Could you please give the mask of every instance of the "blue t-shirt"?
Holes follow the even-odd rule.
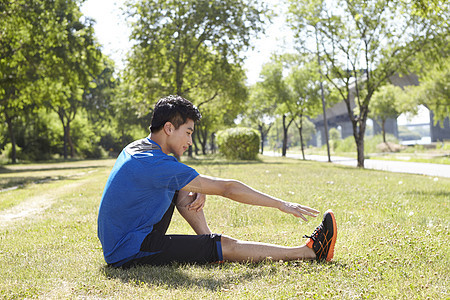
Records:
[[[99,210],[98,223],[98,236],[102,244],[104,256],[107,263],[112,264],[131,258],[139,253],[141,244],[145,238],[153,229],[153,225],[159,222],[169,207],[176,190],[179,190],[199,175],[195,170],[179,162],[173,157],[162,152],[160,147],[152,140],[146,138],[134,142],[127,146],[120,154],[110,174],[104,190]]]

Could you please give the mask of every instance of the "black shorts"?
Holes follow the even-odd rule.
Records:
[[[139,255],[126,263],[119,265],[123,268],[126,268],[138,265],[167,265],[175,262],[182,263],[199,263],[201,264],[219,262],[223,261],[221,241],[221,234],[189,235],[165,235],[168,228],[173,214],[178,193],[176,193],[170,206],[160,221],[154,225],[153,229],[142,242]]]

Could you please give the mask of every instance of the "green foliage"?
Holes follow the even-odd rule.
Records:
[[[438,150],[439,149],[445,150],[446,151],[450,151],[450,142],[444,142],[437,145]]]
[[[2,161],[6,162],[12,158],[12,145],[13,144],[9,143],[7,144],[6,144],[1,152],[1,155]],[[23,158],[21,146],[16,145],[16,157],[20,160]]]
[[[15,134],[17,138],[17,145],[22,149],[17,155],[17,159],[24,161],[34,161],[47,160],[51,159],[54,153],[58,153],[62,148],[62,132],[61,127],[58,123],[58,119],[56,115],[50,114],[44,109],[40,109],[34,113],[29,113],[22,116],[16,123],[15,130]]]
[[[399,1],[393,2],[385,0],[367,1],[362,0],[342,1],[336,1],[308,0],[302,1],[290,0],[289,22],[295,33],[300,47],[317,54],[322,60],[325,69],[324,73],[328,81],[339,92],[341,100],[346,104],[349,118],[353,125],[357,148],[358,162],[358,167],[364,167],[364,144],[365,126],[368,116],[370,103],[374,92],[392,76],[397,73],[406,73],[418,53],[426,52],[430,58],[428,49],[437,48],[436,52],[443,52],[442,39],[448,39],[448,24],[445,20],[448,15],[448,10],[439,10],[439,16],[435,17],[431,14],[413,14],[417,9],[412,2]],[[316,44],[309,42],[315,40]],[[440,43],[439,47],[433,47]]]
[[[280,135],[283,129],[282,125],[280,120],[276,120],[273,125],[270,129],[267,135],[267,139],[268,143],[271,147],[272,150],[277,151],[281,148]],[[303,121],[302,129],[303,141],[305,146],[310,141],[316,133],[315,125],[312,122],[305,118]],[[295,126],[291,126],[287,132],[287,147],[290,149],[294,147],[300,147],[300,141],[299,130]]]
[[[259,150],[259,146],[260,140],[259,135],[257,131],[249,128],[238,127],[236,128],[232,128],[221,131],[218,132],[216,137],[219,150],[227,159],[256,160]]]
[[[341,139],[341,135],[338,129],[336,128],[331,128],[329,131],[329,138],[332,140],[337,140]]]
[[[94,39],[93,22],[87,18],[83,18],[79,8],[79,2],[74,0],[61,0],[49,1],[39,0],[33,1],[17,0],[0,3],[2,15],[0,21],[0,117],[6,121],[9,131],[9,140],[12,144],[12,161],[15,162],[15,153],[16,135],[15,123],[23,123],[23,117],[45,106],[55,111],[61,120],[63,129],[61,136],[64,136],[64,153],[66,157],[66,144],[70,139],[70,123],[74,118],[81,105],[83,90],[93,85],[92,80],[99,71],[98,63],[101,56],[98,46]],[[39,157],[37,149],[35,154],[30,157]],[[48,148],[44,141],[42,147]],[[45,158],[45,150],[41,157]]]
[[[218,95],[226,95],[230,98],[242,83],[242,59],[241,55],[243,50],[250,46],[250,37],[263,30],[262,26],[266,8],[259,3],[240,0],[236,1],[194,1],[140,0],[128,3],[127,11],[132,21],[132,30],[131,39],[136,41],[130,54],[127,69],[124,73],[124,79],[127,83],[134,101],[148,108],[154,101],[168,94],[175,94],[182,95],[195,101],[197,106],[204,102],[214,98]],[[195,95],[202,94],[202,98],[195,99]]]
[[[353,136],[346,137],[348,138],[337,140],[333,140],[333,144],[335,145],[334,151],[337,152],[349,153],[354,152],[355,148],[355,141]],[[374,136],[365,138],[365,153],[378,153],[382,151],[377,146],[383,143],[383,138],[382,134]],[[398,144],[398,140],[392,134],[386,134],[386,142]]]
[[[334,141],[335,145],[334,144],[333,150],[336,152],[354,152],[356,147],[354,137],[352,136],[350,136],[344,139]],[[366,141],[367,143],[367,138]]]
[[[434,113],[434,118],[435,126],[438,121],[444,122],[445,118],[450,117],[450,58],[448,54],[450,50],[446,50],[447,57],[439,58],[436,63],[427,66],[425,72],[421,72],[419,78],[420,82],[419,86],[408,88],[408,96],[419,104],[423,104]]]
[[[379,145],[382,144],[386,144],[383,140],[383,135],[379,134],[372,137],[366,138],[365,146],[367,153],[376,153],[383,152],[382,147],[380,150]],[[394,135],[388,134],[386,136],[386,143],[398,144],[399,142],[397,138]]]
[[[399,126],[398,129],[398,134],[400,139],[403,140],[420,140],[421,138],[421,134],[415,131],[413,131],[409,130],[406,126]]]
[[[341,139],[341,135],[338,129],[336,128],[331,128],[329,131],[329,137],[331,150],[332,148],[333,150],[337,148],[340,140]]]
[[[379,119],[383,121],[387,120],[389,118],[396,118],[402,113],[407,111],[400,111],[400,105],[399,100],[402,92],[401,88],[390,84],[382,87],[377,91],[374,94],[369,106],[370,111],[369,116],[373,119]]]

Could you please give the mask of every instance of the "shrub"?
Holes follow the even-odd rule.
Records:
[[[341,139],[341,135],[339,130],[336,128],[331,128],[329,131],[329,143],[333,151],[335,151],[338,147]]]
[[[232,128],[228,129],[218,132],[216,138],[218,147],[220,152],[228,159],[255,160],[259,152],[260,138],[258,133],[255,129],[238,127],[239,128]]]

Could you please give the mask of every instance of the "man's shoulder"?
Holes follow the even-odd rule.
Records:
[[[158,145],[147,138],[143,138],[135,141],[126,146],[124,150],[130,155],[134,155],[147,152],[156,150],[160,150],[162,152],[159,146]]]

